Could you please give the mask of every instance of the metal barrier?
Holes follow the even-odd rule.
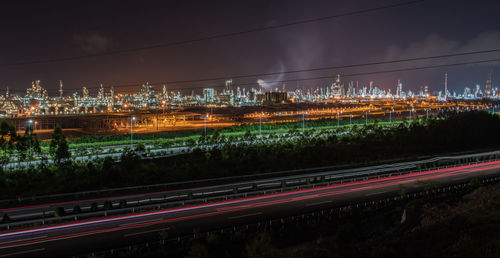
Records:
[[[110,210],[92,211],[91,207],[83,207],[82,211],[88,210],[87,212],[71,214],[66,216],[58,217],[40,218],[32,217],[25,220],[2,224],[0,226],[7,229],[18,226],[35,224],[39,225],[43,225],[47,223],[58,222],[70,220],[79,220],[92,217],[131,213],[159,208],[158,209],[193,203],[205,203],[209,201],[246,197],[249,195],[264,195],[270,192],[284,191],[296,189],[313,187],[357,181],[383,177],[399,174],[417,173],[427,171],[443,168],[454,167],[449,165],[424,169],[416,169],[416,164],[424,164],[444,160],[448,161],[460,160],[466,158],[488,157],[487,161],[496,160],[500,157],[500,151],[486,153],[434,158],[422,161],[414,162],[411,166],[409,162],[401,163],[405,166],[389,165],[374,166],[380,169],[376,170],[363,168],[357,171],[351,168],[351,172],[341,171],[330,171],[298,176],[291,176],[284,178],[277,178],[224,185],[222,189],[209,191],[210,188],[203,188],[204,191],[194,192],[190,189],[170,195],[165,195],[155,198],[154,195],[143,194],[144,198],[133,201],[126,201],[127,207],[115,209],[112,207],[120,207],[120,199],[116,199],[114,204],[112,200]],[[53,210],[43,213],[44,216],[56,214]],[[483,162],[468,162],[467,164],[478,164]],[[104,208],[104,204],[100,204],[97,208]],[[65,208],[65,211],[71,211],[71,208]],[[215,186],[212,188],[219,188],[222,186]],[[103,199],[103,201],[109,202],[111,201]],[[145,202],[149,204],[141,204]],[[71,205],[76,205],[76,202]]]

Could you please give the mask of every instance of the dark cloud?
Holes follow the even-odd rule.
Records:
[[[461,40],[449,39],[437,34],[432,34],[420,41],[414,42],[405,47],[401,47],[396,45],[392,45],[387,49],[386,60],[404,59],[405,58],[420,57],[449,54],[455,53],[468,52],[497,49],[500,45],[500,31],[488,31],[480,33],[471,39]],[[473,60],[470,55],[458,58],[454,58],[453,61],[469,61]],[[488,54],[480,57],[488,57],[491,59],[494,57],[499,57],[499,54]],[[429,61],[425,63],[432,63],[437,61]]]
[[[392,60],[406,58],[426,56],[439,55],[453,52],[457,50],[461,44],[461,42],[456,40],[446,39],[441,36],[437,34],[431,34],[421,41],[414,42],[405,47],[394,45],[388,46],[386,60]]]
[[[95,33],[93,34],[84,35],[80,34],[76,34],[73,36],[73,40],[75,44],[79,47],[79,49],[85,53],[89,54],[93,54],[105,51],[109,49],[110,44],[111,40],[107,37],[100,34]]]

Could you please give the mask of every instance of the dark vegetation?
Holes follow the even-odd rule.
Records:
[[[317,137],[302,137],[299,130],[296,136],[269,143],[258,140],[256,136],[248,133],[245,142],[237,145],[225,142],[206,150],[196,148],[191,152],[167,158],[141,160],[140,153],[133,151],[126,151],[118,162],[110,158],[80,162],[75,162],[68,158],[66,139],[58,137],[59,132],[55,131],[51,151],[52,156],[57,162],[53,164],[43,163],[39,166],[25,169],[0,171],[0,195],[3,199],[34,195],[116,187],[123,186],[169,182],[266,172],[292,169],[356,163],[361,165],[367,162],[393,158],[410,157],[448,152],[480,150],[497,148],[500,144],[500,117],[484,112],[475,111],[460,113],[446,113],[436,118],[403,123],[393,127],[382,127],[375,123],[364,126],[354,126],[341,135],[334,131],[325,130]],[[9,134],[9,130],[5,130],[7,137],[2,136],[3,146],[23,146],[25,138]],[[315,129],[305,131],[305,135],[318,133]]]
[[[27,126],[24,135],[18,135],[14,126],[10,124],[3,120],[0,124],[0,164],[5,164],[10,161],[10,156],[15,153],[19,155],[19,160],[26,160],[31,153],[37,153],[41,152],[39,140],[38,142],[36,135],[32,133],[32,127]]]

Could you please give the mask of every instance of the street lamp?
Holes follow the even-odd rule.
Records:
[[[28,121],[28,128],[29,140],[28,138],[29,142],[29,155],[28,166],[30,165],[31,157],[31,129],[33,122],[33,120],[31,119],[29,120]]]
[[[365,125],[367,125],[367,116],[370,111],[371,110],[367,110],[366,112],[365,110]]]
[[[350,118],[349,125],[353,124],[352,123],[352,119],[353,115],[351,114],[350,113]]]
[[[261,139],[262,137],[262,132],[261,134],[262,128],[262,117],[264,114],[265,113],[261,113],[260,116],[260,121],[259,132]]]
[[[307,112],[304,113],[303,111],[303,122],[302,120],[303,124],[303,129],[302,127],[303,134],[304,132],[305,124],[304,119],[305,121],[305,115],[307,115]]]
[[[206,123],[207,119],[209,116],[208,112],[205,117],[204,115],[204,136],[205,138],[207,134],[207,130]]]
[[[394,112],[394,109],[391,109],[390,112],[389,122],[392,123],[392,112]]]
[[[412,113],[414,110],[414,109],[413,107],[410,111],[410,120],[412,120]]]
[[[427,107],[426,112],[426,119],[428,119],[429,115],[429,110]]]
[[[133,123],[136,119],[136,117],[134,116],[132,116],[130,121],[131,125],[131,140],[130,147],[132,151],[133,149]]]

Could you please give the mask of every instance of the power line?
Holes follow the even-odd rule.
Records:
[[[364,72],[345,74],[340,74],[344,77],[363,76],[368,75],[390,73],[397,72],[414,71],[428,69],[432,69],[445,67],[460,66],[465,65],[487,63],[496,62],[500,62],[500,59],[488,59],[484,60],[480,60],[464,62],[451,63],[447,64],[431,65],[405,68],[374,71]],[[304,81],[324,79],[330,79],[333,77],[331,76],[321,76],[300,78],[290,79],[284,80],[268,81],[265,83],[278,83],[289,82]],[[219,88],[226,87],[223,85],[217,85],[215,86],[203,86],[199,87],[179,88],[169,88],[168,91],[193,90],[201,89],[209,87],[214,88]],[[240,86],[253,85],[257,84],[254,82],[252,83],[243,83],[237,84]],[[93,88],[86,88],[89,89],[97,89],[97,87]],[[156,84],[161,84],[161,82],[157,82]],[[131,86],[130,84],[125,86]],[[118,86],[112,86],[115,87],[120,87]],[[131,92],[134,90],[130,90]]]
[[[396,69],[382,70],[376,71],[364,72],[345,74],[341,74],[342,78],[343,77],[363,76],[367,75],[380,74],[397,72],[414,71],[419,70],[440,68],[445,67],[460,66],[465,65],[487,63],[496,62],[500,62],[500,59],[487,59],[485,60],[481,60],[455,63],[434,65]],[[266,83],[275,83],[290,82],[303,81],[323,79],[330,79],[334,77],[330,75],[331,76],[323,76],[311,77],[299,78],[283,80],[270,81],[266,81]],[[243,83],[237,84],[240,86],[253,85],[257,84],[254,82],[252,83]],[[208,88],[203,86],[201,87],[192,87],[188,89],[197,89]],[[184,90],[187,88],[172,88],[168,90]],[[225,85],[219,85],[217,86],[209,86],[215,88],[221,88]]]
[[[200,82],[219,80],[232,79],[237,79],[253,77],[266,76],[295,73],[319,71],[346,68],[350,68],[366,66],[389,64],[396,63],[427,60],[433,59],[454,57],[470,55],[500,52],[500,49],[492,49],[490,50],[486,50],[467,52],[462,52],[460,53],[421,57],[384,61],[365,63],[345,65],[323,67],[293,70],[265,73],[248,74],[244,75],[222,76],[198,79],[186,80],[171,81],[161,82],[161,84],[178,84]],[[121,84],[124,86],[135,86],[138,84]]]
[[[482,50],[441,55],[429,56],[394,60],[384,61],[365,63],[351,64],[347,65],[333,66],[314,68],[295,70],[282,71],[278,72],[249,74],[243,75],[225,76],[197,79],[188,80],[168,81],[152,82],[151,84],[170,84],[178,84],[200,82],[205,82],[218,80],[247,78],[254,77],[275,75],[284,74],[298,73],[305,72],[311,72],[329,70],[345,68],[351,68],[367,66],[390,64],[406,62],[428,60],[444,58],[463,56],[480,54],[500,52],[500,49],[491,49],[487,50]],[[144,83],[125,83],[112,86],[116,88],[140,86]],[[189,88],[178,88],[184,90],[204,88],[205,87],[191,87]],[[87,89],[96,89],[100,87],[87,87]],[[68,90],[72,90],[71,88]]]
[[[0,64],[0,67],[50,63],[83,59],[121,54],[153,49],[169,47],[182,45],[204,41],[230,37],[246,34],[289,27],[298,25],[318,22],[333,19],[349,16],[367,13],[404,6],[411,5],[423,2],[425,0],[414,0],[390,5],[386,5],[377,7],[359,10],[338,14],[316,18],[309,19],[276,25],[261,27],[237,32],[216,34],[210,36],[197,38],[193,39],[176,41],[165,43],[152,45],[141,47],[110,51],[100,53],[57,58],[53,58],[30,61],[26,61],[7,63]]]
[[[365,72],[346,74],[340,74],[344,77],[363,76],[367,75],[380,74],[397,72],[412,71],[448,67],[465,65],[476,64],[496,62],[500,62],[500,59],[486,59],[488,60],[483,60],[464,62],[455,63],[447,64],[433,65],[417,67],[403,68],[399,69],[383,70],[377,71]],[[309,80],[328,79],[332,78],[332,76],[321,76],[317,77],[300,78],[284,80],[272,81],[268,81],[265,83],[275,83],[288,82],[305,81]],[[238,84],[241,85],[253,85],[248,83],[249,84]]]

